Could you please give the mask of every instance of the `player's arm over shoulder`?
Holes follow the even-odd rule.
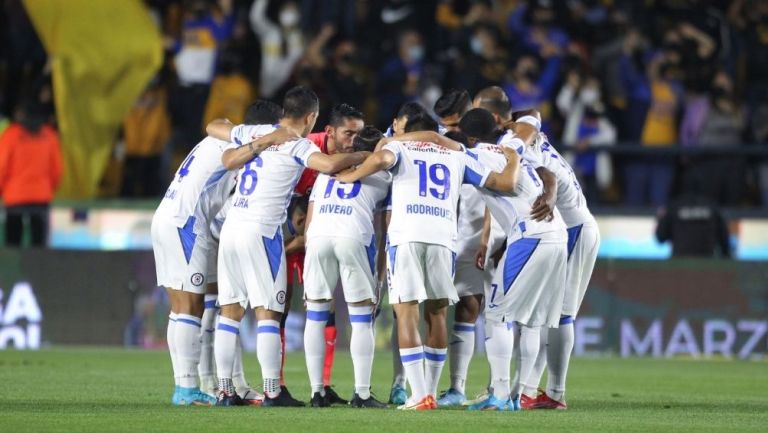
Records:
[[[357,152],[342,154],[327,155],[318,151],[313,153],[307,158],[306,163],[307,167],[325,174],[333,174],[364,161],[366,157],[371,152]]]
[[[513,193],[517,186],[517,180],[519,175],[520,165],[520,157],[513,148],[502,146],[501,149],[507,159],[507,163],[502,172],[491,172],[488,177],[484,185],[484,187],[498,192]]]
[[[338,180],[345,183],[351,183],[385,169],[392,167],[398,161],[396,153],[386,148],[371,154],[354,170],[339,174],[337,177]]]

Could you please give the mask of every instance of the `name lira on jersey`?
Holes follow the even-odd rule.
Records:
[[[355,239],[368,246],[374,234],[373,215],[376,210],[383,210],[388,193],[392,176],[386,172],[378,172],[359,181],[349,184],[338,182],[335,178],[321,173],[316,180],[309,199],[313,204],[312,222],[307,233],[307,239],[324,236],[345,237]]]
[[[463,152],[452,151],[428,142],[407,142],[393,141],[382,147],[395,155],[397,161],[389,170],[393,174],[392,193],[392,215],[388,233],[390,245],[397,245],[408,242],[420,242],[443,245],[455,252],[457,236],[456,211],[461,183],[483,186],[490,172],[487,168]]]
[[[309,140],[304,138],[269,147],[242,167],[237,174],[238,182],[233,199],[233,205],[227,216],[227,221],[235,221],[257,223],[264,236],[273,236],[277,228],[282,225],[287,216],[287,209],[293,190],[311,155],[321,151]]]
[[[522,236],[528,237],[533,236],[540,237],[550,234],[555,237],[562,237],[565,233],[565,228],[558,214],[551,222],[533,220],[530,216],[531,207],[537,197],[543,193],[543,183],[532,165],[523,159],[514,192],[510,194],[501,194],[488,190],[482,189],[483,196],[491,213],[505,231],[509,242]],[[476,156],[481,163],[493,170],[502,170],[507,161],[499,145],[480,143],[468,154]]]

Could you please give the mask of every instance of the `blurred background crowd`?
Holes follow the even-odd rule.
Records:
[[[568,151],[589,201],[594,205],[663,206],[680,195],[698,194],[727,207],[768,207],[768,161],[761,150],[768,144],[768,1],[746,0],[559,0],[148,0],[144,1],[164,39],[164,64],[128,113],[100,189],[105,197],[161,197],[178,159],[201,140],[205,124],[216,117],[242,122],[244,110],[255,97],[279,101],[286,90],[299,83],[311,87],[321,98],[321,129],[331,106],[344,101],[364,111],[367,122],[385,130],[401,104],[417,100],[430,109],[441,93],[454,87],[474,93],[488,85],[499,85],[507,92],[513,109],[538,108],[545,120],[543,128],[552,143]],[[0,128],[34,115],[56,124],[48,59],[20,0],[5,0],[0,21]]]

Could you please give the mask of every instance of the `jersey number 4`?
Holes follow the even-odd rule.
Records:
[[[436,163],[428,166],[425,160],[414,160],[414,164],[418,165],[419,173],[419,195],[426,198],[428,190],[431,196],[440,200],[445,200],[449,197],[450,191],[450,172],[447,166],[440,163]],[[428,183],[434,187],[428,187]]]

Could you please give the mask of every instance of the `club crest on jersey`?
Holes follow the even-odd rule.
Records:
[[[194,286],[198,286],[198,287],[202,285],[204,281],[204,277],[202,273],[196,273],[191,276],[191,282]]]
[[[279,304],[284,304],[286,299],[286,292],[281,290],[276,295],[276,299]]]

